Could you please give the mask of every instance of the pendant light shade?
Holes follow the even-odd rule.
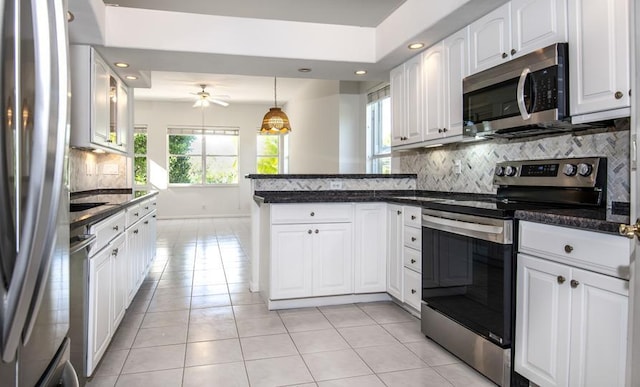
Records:
[[[285,134],[291,131],[290,121],[285,112],[282,111],[280,107],[277,106],[276,81],[276,77],[274,77],[274,107],[270,108],[263,118],[261,127],[260,132],[266,134]]]

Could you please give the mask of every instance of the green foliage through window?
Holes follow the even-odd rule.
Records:
[[[272,135],[259,135],[257,139],[258,149],[257,154],[257,165],[256,172],[259,174],[279,174],[279,152],[280,136]]]
[[[146,128],[135,128],[134,135],[134,181],[135,185],[146,185],[148,182],[148,161],[147,154],[148,140]]]

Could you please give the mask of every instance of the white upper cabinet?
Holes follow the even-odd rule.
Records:
[[[429,48],[423,55],[423,60],[422,64],[424,88],[424,104],[425,108],[424,115],[424,123],[423,140],[430,140],[436,138],[442,137],[443,131],[445,127],[444,106],[444,53],[442,42]]]
[[[576,123],[628,116],[630,112],[630,64],[629,39],[630,35],[629,20],[629,2],[625,0],[605,0],[599,1],[569,0],[569,15],[570,93],[570,110],[572,116],[592,114],[591,116],[571,117]]]
[[[422,141],[422,118],[423,110],[422,101],[423,85],[422,76],[422,55],[418,55],[392,70],[390,75],[391,85],[392,125],[392,146],[405,145]]]
[[[445,56],[444,77],[444,87],[445,127],[444,136],[454,136],[462,134],[463,126],[463,98],[462,81],[469,73],[469,28],[467,27],[445,39],[443,45]]]
[[[514,58],[531,52],[558,42],[567,42],[567,0],[511,0],[511,24],[512,28],[511,47],[509,54]]]
[[[470,26],[470,41],[471,74],[476,73],[504,62],[510,59],[509,51],[511,50],[510,3],[507,3],[474,22]]]

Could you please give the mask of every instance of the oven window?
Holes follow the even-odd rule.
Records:
[[[509,346],[511,339],[510,316],[512,285],[511,279],[512,271],[511,265],[513,250],[512,245],[505,245],[465,236],[423,227],[423,294],[423,300],[431,307],[475,332],[504,347]]]

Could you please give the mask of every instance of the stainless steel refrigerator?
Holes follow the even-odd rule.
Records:
[[[77,378],[69,361],[69,284],[68,171],[67,164],[69,91],[67,24],[66,6],[63,0],[0,0],[0,94],[0,247],[0,386],[77,386]]]

